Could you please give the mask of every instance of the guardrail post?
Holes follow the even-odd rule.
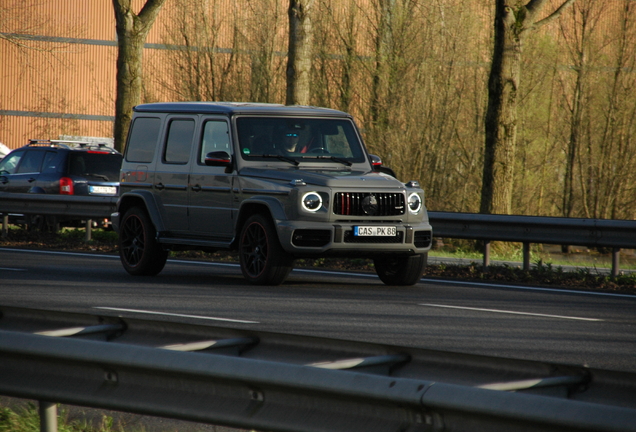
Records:
[[[57,432],[58,428],[57,419],[57,405],[54,403],[43,401],[39,401],[40,430],[40,432]]]
[[[528,242],[523,242],[523,270],[525,271],[529,271],[530,269],[530,243]]]
[[[85,242],[89,242],[92,238],[92,219],[87,219],[86,222],[86,226],[85,224],[86,229],[85,238]]]
[[[2,231],[2,237],[5,238],[8,236],[8,221],[9,217],[8,214],[3,214]]]
[[[611,275],[612,279],[615,279],[618,275],[620,263],[620,248],[613,248],[612,253],[612,266]]]
[[[484,242],[483,257],[483,270],[486,272],[490,264],[490,243],[492,243],[488,240]]]

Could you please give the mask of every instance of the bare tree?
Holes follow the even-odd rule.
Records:
[[[132,8],[132,0],[113,0],[113,4],[115,16],[118,48],[117,63],[117,84],[115,108],[114,139],[116,149],[123,151],[132,116],[132,108],[141,101],[142,89],[142,67],[143,49],[147,35],[166,0],[147,0],[140,12],[136,15]]]
[[[287,89],[286,104],[291,105],[309,105],[311,94],[310,84],[311,78],[311,69],[313,53],[313,34],[311,12],[314,0],[290,0],[288,12],[289,20],[289,40],[288,59],[286,75],[287,75]]]
[[[566,0],[548,17],[539,20],[540,14],[548,2],[544,0],[496,0],[494,48],[488,85],[488,105],[485,122],[485,147],[480,212],[488,214],[492,213],[507,214],[511,213],[515,154],[518,122],[517,109],[521,67],[521,60],[524,40],[536,29],[557,18],[574,0]]]

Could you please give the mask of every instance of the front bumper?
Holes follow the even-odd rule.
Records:
[[[277,229],[282,246],[287,252],[297,256],[345,255],[352,256],[374,256],[386,254],[415,254],[424,253],[430,250],[432,242],[432,228],[429,223],[416,224],[418,225],[398,223],[389,225],[396,227],[396,236],[359,237],[354,235],[354,226],[378,226],[371,221],[355,223],[318,223],[290,221],[277,221]]]

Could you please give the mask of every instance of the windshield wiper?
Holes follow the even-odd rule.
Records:
[[[251,154],[248,156],[252,157],[273,158],[288,162],[297,166],[299,165],[299,162],[292,158],[285,156],[277,154]]]
[[[301,156],[301,158],[306,159],[306,158],[317,159],[328,159],[337,162],[339,162],[348,166],[352,166],[352,162],[349,161],[345,159],[334,156],[328,155],[317,155],[313,156]]]

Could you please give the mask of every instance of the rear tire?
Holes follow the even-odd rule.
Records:
[[[139,207],[131,207],[124,215],[121,221],[119,236],[119,248],[120,258],[123,266],[128,273],[135,276],[140,275],[152,276],[158,274],[164,267],[167,260],[168,254],[156,240],[156,231],[146,211]]]
[[[280,285],[287,277],[293,267],[293,260],[290,255],[283,250],[273,223],[269,218],[260,214],[255,214],[247,220],[241,231],[239,242],[239,250],[241,269],[244,276],[250,283],[257,285]]]
[[[374,266],[379,277],[386,285],[393,286],[408,286],[416,284],[421,278],[427,263],[427,254],[417,254],[417,255],[375,258],[374,261]]]

